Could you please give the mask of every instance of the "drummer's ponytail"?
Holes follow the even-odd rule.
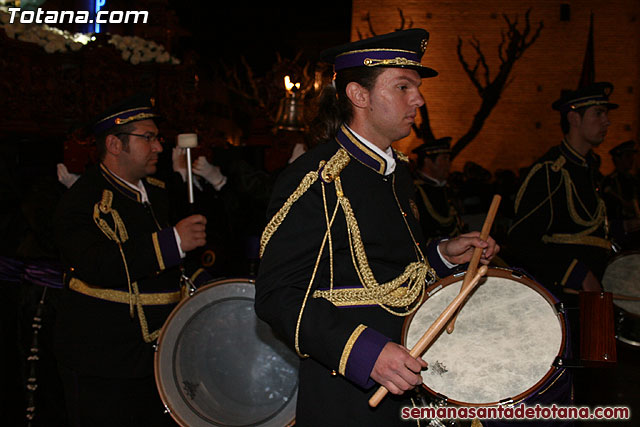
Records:
[[[314,145],[318,143],[333,139],[343,123],[349,124],[353,117],[353,107],[351,102],[346,93],[346,88],[349,82],[355,82],[359,84],[367,90],[372,90],[379,74],[381,74],[384,68],[369,67],[358,67],[341,70],[337,73],[331,85],[325,86],[318,97],[316,103],[317,113],[310,125],[310,144]]]

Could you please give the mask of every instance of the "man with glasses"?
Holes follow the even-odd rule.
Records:
[[[99,163],[84,173],[62,198],[54,217],[55,236],[61,257],[68,268],[55,331],[55,349],[65,390],[65,395],[71,426],[108,426],[172,425],[171,418],[165,414],[155,386],[153,371],[153,345],[165,320],[180,298],[181,264],[186,253],[206,244],[205,217],[194,214],[171,225],[169,203],[163,182],[151,177],[157,170],[158,156],[163,149],[154,120],[157,116],[149,98],[136,96],[120,103],[101,115],[94,126]]]

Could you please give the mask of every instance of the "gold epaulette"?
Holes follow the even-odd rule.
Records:
[[[165,189],[166,187],[166,183],[158,179],[151,177],[146,177],[146,181],[150,184],[160,188]]]
[[[392,148],[398,159],[402,161],[407,163],[409,162],[409,158],[407,155],[400,151],[394,148]]]
[[[348,153],[344,148],[340,148],[326,163],[321,169],[321,176],[324,182],[331,182],[338,177],[342,170],[346,167],[349,162],[351,158]]]
[[[260,247],[260,257],[262,257],[267,244],[285,218],[293,204],[315,183],[319,175],[321,175],[322,180],[328,183],[338,178],[340,173],[349,162],[351,158],[345,149],[341,148],[328,160],[320,162],[318,170],[308,172],[303,178],[298,186],[272,218],[267,225],[262,233]]]
[[[103,190],[101,201],[95,204],[93,216],[95,223],[108,238],[116,242],[123,243],[128,240],[128,234],[125,226],[121,218],[116,210],[112,208],[113,193],[109,190]],[[114,224],[113,230],[104,219],[100,217],[100,213],[106,215],[111,214]]]
[[[552,171],[557,172],[563,167],[566,162],[566,161],[565,157],[561,155],[558,159],[556,159],[553,163],[551,167]]]

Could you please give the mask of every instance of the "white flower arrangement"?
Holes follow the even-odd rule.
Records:
[[[77,51],[90,41],[91,36],[80,33],[73,33],[43,24],[25,24],[18,22],[10,23],[10,14],[0,9],[0,28],[3,28],[8,37],[21,41],[38,44],[48,53]]]
[[[10,38],[40,45],[48,53],[78,51],[85,45],[96,39],[93,34],[73,33],[43,24],[32,23],[27,25],[19,22],[10,23],[10,14],[0,8],[0,26]],[[136,65],[142,63],[154,62],[161,63],[180,64],[179,60],[168,53],[162,45],[136,36],[122,36],[117,35],[110,35],[108,42],[121,52],[122,59]]]
[[[171,56],[162,45],[136,36],[123,36],[115,34],[111,36],[107,43],[114,45],[121,53],[123,60],[128,61],[135,65],[141,63],[152,62],[178,64],[180,63],[178,59]]]

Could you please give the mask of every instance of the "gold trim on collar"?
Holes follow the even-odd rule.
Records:
[[[584,156],[577,152],[570,144],[565,138],[562,142],[569,152],[574,155],[585,164],[586,164],[586,156]]]
[[[142,194],[136,189],[129,185],[123,180],[119,178],[102,163],[100,163],[100,167],[106,180],[116,189],[125,196],[138,202],[142,202]],[[128,191],[131,194],[127,194]]]
[[[343,132],[351,142],[367,155],[376,161],[381,165],[377,170],[377,173],[384,174],[386,170],[387,164],[386,160],[370,148],[363,143],[347,128],[343,126]],[[358,157],[354,155],[355,158],[362,163],[364,163],[358,159]],[[366,166],[370,166],[365,164]]]

